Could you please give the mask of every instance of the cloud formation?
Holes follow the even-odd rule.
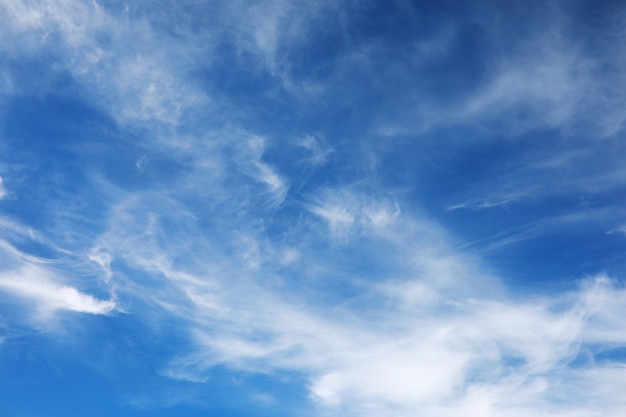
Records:
[[[128,239],[114,232],[107,247],[117,256],[149,274],[163,274],[168,290],[164,291],[139,287],[135,295],[149,300],[185,322],[195,341],[192,352],[172,360],[161,373],[174,379],[202,383],[210,378],[211,369],[221,365],[252,373],[298,372],[308,377],[311,400],[325,413],[339,410],[347,415],[366,416],[392,412],[402,415],[431,412],[454,416],[474,410],[483,416],[536,414],[566,416],[601,413],[617,416],[622,406],[614,392],[612,403],[598,402],[607,387],[592,388],[599,372],[613,375],[615,365],[596,363],[593,357],[599,353],[598,347],[621,343],[623,320],[610,313],[624,292],[614,280],[600,276],[585,282],[578,290],[557,296],[522,299],[501,293],[497,282],[484,279],[480,291],[462,286],[468,278],[475,287],[481,280],[466,273],[486,274],[468,258],[454,252],[435,228],[422,227],[423,237],[407,225],[415,222],[385,200],[373,201],[350,191],[323,192],[327,204],[341,205],[354,221],[344,226],[358,228],[351,233],[345,232],[339,242],[342,247],[358,244],[378,248],[387,246],[396,256],[392,265],[383,269],[384,282],[369,282],[351,275],[356,285],[349,304],[321,305],[297,291],[277,285],[294,272],[320,281],[329,272],[337,278],[353,269],[349,252],[327,255],[325,263],[307,263],[305,258],[320,256],[313,248],[299,247],[305,257],[285,269],[276,270],[261,251],[252,270],[248,264],[234,264],[219,255],[206,256],[212,243],[204,242],[186,255],[198,258],[198,270],[180,270],[173,265],[178,251],[175,241],[120,244]],[[380,211],[381,207],[395,213],[391,221],[372,225],[367,213]],[[337,216],[323,216],[312,210],[321,226]],[[563,400],[571,390],[582,391],[575,399]],[[119,229],[137,236],[126,224]],[[247,245],[262,246],[250,236]],[[388,253],[378,253],[380,266]],[[330,228],[332,242],[338,235]]]
[[[623,398],[626,290],[623,285],[623,201],[625,186],[623,131],[623,32],[599,26],[598,33],[577,33],[580,14],[563,5],[497,7],[486,2],[452,11],[432,3],[324,1],[303,5],[290,0],[144,3],[0,0],[1,96],[8,115],[3,117],[0,170],[10,186],[10,197],[0,177],[0,312],[18,306],[34,313],[24,324],[37,330],[38,321],[68,312],[105,316],[85,337],[110,337],[102,351],[106,366],[120,358],[111,352],[141,352],[143,378],[160,383],[171,396],[136,395],[130,406],[203,407],[219,397],[238,404],[245,399],[265,405],[253,415],[280,415],[282,405],[296,404],[283,415],[343,416],[620,417],[626,410]],[[105,373],[123,381],[130,371],[115,362]],[[623,23],[626,12],[613,17]]]
[[[41,262],[22,253],[3,240],[0,244],[0,250],[4,260],[2,269],[0,273],[0,291],[7,293],[33,306],[40,316],[45,318],[59,311],[67,311],[92,314],[109,314],[117,308],[114,300],[100,300],[75,288],[64,283],[60,276]]]

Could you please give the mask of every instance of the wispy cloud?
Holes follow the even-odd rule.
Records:
[[[309,35],[314,31],[325,31],[331,28],[336,29],[345,23],[342,18],[346,8],[359,8],[350,1],[320,1],[304,5],[291,0],[273,0],[261,5],[242,1],[228,2],[228,17],[232,22],[233,34],[236,47],[243,53],[254,57],[259,71],[266,71],[281,82],[282,86],[293,94],[306,96],[325,87],[317,83],[301,80],[297,81],[293,75],[293,61],[290,56],[301,47],[309,47],[311,39]]]
[[[484,118],[501,118],[509,129],[516,133],[539,127],[546,128],[560,128],[572,123],[572,118],[578,116],[583,110],[581,106],[583,96],[593,92],[594,86],[589,85],[594,78],[590,73],[592,65],[586,57],[576,50],[576,46],[567,43],[560,34],[549,31],[529,40],[525,50],[519,51],[519,55],[511,57],[495,69],[493,77],[480,93],[471,97],[464,107],[463,117],[469,121]]]
[[[166,45],[158,38],[146,17],[132,18],[128,7],[118,9],[101,5],[96,2],[83,3],[66,0],[60,2],[2,2],[0,6],[5,10],[6,21],[3,30],[5,37],[17,41],[4,43],[6,49],[19,43],[22,48],[5,50],[9,58],[19,61],[46,51],[56,56],[62,68],[56,69],[68,71],[91,92],[83,99],[105,108],[107,112],[122,123],[151,120],[174,125],[191,104],[207,104],[206,99],[178,75],[187,70],[188,48],[194,47],[180,42]],[[30,90],[29,84],[12,80],[13,94],[22,94]],[[36,86],[44,91],[52,87],[40,81]]]
[[[99,300],[90,295],[82,293],[73,287],[57,285],[41,270],[31,267],[3,273],[0,279],[0,287],[3,291],[34,302],[38,308],[46,313],[52,313],[58,310],[63,310],[94,314],[107,314],[114,310],[115,302]]]
[[[270,206],[275,207],[283,203],[287,195],[289,187],[286,181],[277,173],[275,169],[262,160],[265,147],[265,140],[260,137],[252,137],[242,145],[242,151],[239,156],[241,169],[248,175],[258,182],[265,185],[269,198],[269,202]]]
[[[342,237],[342,246],[388,246],[389,251],[376,255],[383,258],[394,252],[394,266],[384,270],[376,282],[361,281],[350,302],[328,306],[285,284],[289,274],[300,274],[309,268],[306,258],[326,256],[335,273],[351,271],[353,259],[347,255],[331,256],[311,247],[299,247],[303,258],[285,269],[275,269],[267,258],[251,269],[210,251],[210,241],[195,240],[196,247],[186,253],[187,267],[177,268],[175,260],[181,254],[179,245],[162,235],[147,223],[142,240],[131,242],[114,230],[102,239],[112,256],[152,275],[159,274],[166,280],[157,286],[134,279],[134,295],[158,306],[162,314],[177,317],[193,337],[194,344],[160,372],[172,378],[200,383],[208,379],[212,367],[222,365],[250,373],[296,372],[308,378],[311,400],[319,407],[319,413],[340,411],[346,415],[367,416],[393,412],[401,416],[435,411],[440,415],[455,416],[478,409],[483,416],[554,415],[566,417],[602,412],[613,417],[619,415],[620,401],[598,402],[604,388],[580,388],[614,369],[580,361],[588,350],[593,358],[595,346],[620,342],[623,320],[610,312],[624,292],[606,277],[598,277],[574,292],[547,298],[524,298],[503,295],[498,283],[485,277],[488,273],[461,254],[455,253],[435,226],[423,225],[421,235],[411,224],[425,223],[404,215],[395,204],[350,190],[324,190],[309,208],[321,226],[331,227],[338,216],[329,207],[340,207],[352,220],[333,232]],[[569,389],[582,391],[576,400],[561,401]],[[373,221],[371,213],[386,212],[385,221]],[[134,236],[139,233],[120,224],[121,229]],[[246,245],[261,246],[252,235]],[[481,290],[469,289],[482,280]]]
[[[167,374],[194,381],[203,381],[202,375],[215,365],[222,364],[250,372],[278,372],[288,370],[301,372],[311,377],[311,397],[322,406],[345,410],[349,415],[368,415],[395,410],[407,415],[435,409],[448,416],[482,405],[485,416],[551,412],[562,417],[597,410],[596,391],[590,387],[584,401],[572,401],[555,412],[551,398],[566,395],[562,382],[574,377],[581,378],[580,385],[589,384],[588,376],[581,376],[583,368],[570,365],[580,353],[585,343],[614,343],[623,323],[610,323],[612,337],[586,338],[587,317],[600,318],[603,313],[588,307],[586,302],[576,301],[565,308],[546,304],[475,300],[449,305],[443,310],[423,310],[417,315],[408,312],[388,313],[366,322],[355,318],[368,312],[339,309],[342,319],[334,319],[301,305],[297,309],[281,301],[281,296],[256,287],[254,299],[247,296],[248,292],[237,292],[221,300],[231,305],[231,314],[215,316],[214,310],[206,310],[198,303],[194,308],[197,354],[172,362]],[[613,403],[605,409],[611,414],[620,403]],[[597,296],[593,291],[584,293],[583,299]],[[202,293],[201,286],[187,291]]]
[[[326,143],[321,138],[309,135],[308,135],[295,139],[294,142],[297,146],[301,147],[308,151],[310,154],[304,161],[316,167],[325,164],[330,156],[335,151]]]
[[[353,235],[376,233],[384,231],[395,222],[401,212],[398,205],[383,198],[379,199],[374,198],[364,193],[352,192],[346,189],[325,189],[315,196],[308,208],[311,212],[325,221],[332,236],[340,239]]]
[[[47,317],[58,311],[68,311],[93,314],[107,314],[112,312],[117,308],[114,300],[100,300],[88,294],[84,293],[69,285],[63,283],[61,277],[50,269],[36,262],[31,258],[22,254],[16,249],[6,242],[0,242],[0,251],[2,251],[4,261],[3,268],[0,272],[0,291],[10,294],[34,306],[38,313],[43,317]]]
[[[590,294],[584,289],[566,310],[559,310],[541,302],[534,304],[509,303],[475,300],[459,305],[443,314],[431,312],[427,317],[414,319],[414,325],[405,329],[404,337],[382,337],[375,345],[356,347],[346,357],[346,368],[335,369],[315,379],[311,389],[318,400],[330,406],[343,406],[357,415],[370,415],[391,410],[403,415],[433,411],[452,416],[467,412],[485,416],[538,414],[566,416],[603,412],[617,416],[622,406],[615,396],[608,396],[614,400],[606,409],[596,385],[591,383],[591,374],[611,370],[572,364],[587,344],[598,342],[585,336],[586,329],[598,325],[587,321],[587,317],[597,317],[585,300]],[[583,386],[590,390],[582,399],[553,403],[556,398],[566,398],[570,389],[580,391]],[[601,343],[607,343],[613,337],[608,337]],[[620,324],[612,329],[618,331]]]
[[[623,129],[624,115],[621,110],[624,101],[623,74],[617,70],[624,58],[616,52],[624,42],[622,29],[625,14],[620,10],[614,10],[611,18],[603,17],[601,29],[580,30],[580,24],[568,8],[551,5],[538,5],[521,10],[517,5],[506,11],[491,5],[484,4],[468,13],[483,32],[472,40],[479,43],[482,53],[477,61],[467,61],[475,77],[470,88],[454,89],[443,103],[436,97],[431,97],[428,89],[418,85],[412,91],[421,98],[413,101],[407,112],[400,111],[380,120],[377,129],[382,136],[427,135],[435,129],[452,125],[470,127],[479,131],[478,138],[514,138],[536,130],[553,129],[566,136],[611,137]],[[464,32],[460,29],[466,22],[462,19],[451,19],[445,31],[430,33],[422,42],[435,45],[444,44],[448,53],[460,42]],[[433,61],[443,63],[447,58],[446,53],[431,55],[418,54],[413,63],[415,72],[423,74],[425,64]],[[441,79],[430,73],[424,73],[425,77],[433,77],[432,83],[451,82],[444,73]],[[374,49],[364,56],[371,60],[379,59],[379,53]],[[514,35],[509,28],[514,20],[517,28]]]
[[[4,178],[0,177],[0,200],[4,198],[7,194],[6,190],[4,186],[3,179]]]
[[[449,216],[525,204],[566,196],[610,194],[625,185],[624,147],[613,139],[623,124],[621,83],[604,102],[601,94],[609,82],[598,76],[606,56],[593,56],[581,42],[565,37],[570,23],[556,12],[554,24],[528,31],[528,38],[512,42],[508,27],[488,13],[472,21],[494,44],[468,87],[435,95],[426,85],[457,85],[457,75],[433,71],[463,45],[465,15],[398,47],[402,60],[390,62],[385,39],[368,34],[359,39],[342,25],[352,24],[346,10],[362,7],[350,2],[315,2],[304,6],[290,0],[215,2],[211,13],[195,14],[195,3],[165,4],[172,13],[155,12],[152,5],[0,0],[0,35],[13,41],[0,43],[5,59],[23,63],[38,57],[55,73],[34,83],[20,79],[18,71],[1,71],[0,92],[7,97],[60,94],[54,80],[69,77],[77,99],[104,113],[113,132],[92,141],[92,126],[74,135],[83,140],[44,169],[59,172],[74,164],[66,177],[84,181],[87,191],[43,186],[49,198],[45,211],[63,213],[40,228],[0,216],[0,289],[5,303],[17,303],[47,319],[63,311],[101,315],[123,311],[147,327],[172,323],[184,337],[151,366],[165,379],[204,386],[216,368],[269,376],[291,383],[309,396],[301,406],[315,415],[376,416],[582,417],[623,415],[624,360],[610,351],[626,344],[626,292],[619,282],[597,272],[562,291],[537,289],[533,296],[507,289],[507,271],[492,269],[478,251],[438,220],[442,207]],[[481,144],[514,143],[516,152],[498,151],[468,168],[434,178],[452,186],[434,203],[426,185],[440,165]],[[549,221],[589,221],[591,211],[605,218],[615,200],[600,209],[576,212],[571,206],[549,215],[545,209],[518,227],[519,235],[502,229],[502,241],[540,233]],[[295,70],[329,51],[317,44],[332,31],[345,45],[347,55],[323,61],[321,76]],[[154,400],[144,396],[131,401],[137,407],[195,404],[202,390],[195,387]],[[265,83],[263,102],[277,106],[234,106],[230,96]],[[245,74],[226,88],[213,66],[219,63]],[[388,23],[376,12],[372,21],[355,16],[354,28]],[[80,229],[67,218],[89,218],[97,210],[97,220]],[[93,144],[102,167],[96,170],[84,149]],[[33,192],[10,178],[10,196]],[[553,141],[525,137],[536,131],[557,132]],[[313,181],[299,175],[305,170],[326,171]],[[57,194],[76,197],[78,203],[71,209]],[[249,394],[271,404],[282,399],[256,393]],[[0,177],[0,200],[11,201]],[[475,227],[490,227],[492,219],[478,219]],[[52,251],[58,260],[35,255],[39,251]],[[597,144],[583,134],[597,128]],[[462,128],[450,139],[440,130]],[[6,214],[18,217],[26,204]],[[304,64],[293,58],[306,49]],[[613,225],[623,213],[613,209]]]

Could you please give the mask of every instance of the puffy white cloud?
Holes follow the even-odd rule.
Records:
[[[315,398],[328,405],[338,406],[352,403],[361,404],[369,402],[408,407],[437,403],[448,399],[461,382],[468,359],[466,354],[452,351],[441,345],[428,341],[414,342],[406,346],[388,346],[384,344],[361,351],[353,352],[353,361],[346,357],[346,366],[324,374],[312,382],[311,391]]]

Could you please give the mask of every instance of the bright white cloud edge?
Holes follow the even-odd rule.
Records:
[[[3,260],[3,264],[0,270],[0,291],[12,295],[37,311],[39,318],[47,318],[59,311],[68,311],[80,313],[99,314],[109,314],[115,310],[117,304],[112,300],[100,300],[88,294],[84,293],[69,285],[64,284],[62,278],[56,272],[32,257],[22,253],[7,242],[0,241],[0,252]]]

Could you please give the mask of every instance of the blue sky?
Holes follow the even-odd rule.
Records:
[[[626,141],[626,7],[617,1],[474,2],[314,0],[144,1],[0,0],[0,414],[7,417],[150,416],[542,417],[625,416],[626,354]]]

